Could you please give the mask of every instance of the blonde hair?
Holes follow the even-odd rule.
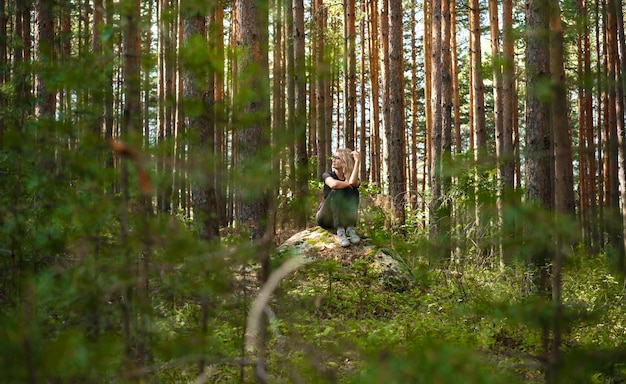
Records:
[[[348,148],[340,148],[337,150],[337,154],[339,157],[341,162],[344,166],[343,173],[346,178],[349,178],[352,173],[354,166],[354,160],[352,156],[352,150]]]

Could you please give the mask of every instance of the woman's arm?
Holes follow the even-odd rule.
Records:
[[[332,189],[342,189],[347,188],[351,185],[346,181],[343,181],[336,179],[331,176],[328,176],[324,181],[326,185],[327,185]]]
[[[354,160],[354,168],[353,166],[352,172],[348,180],[350,186],[357,187],[361,184],[359,180],[358,175],[360,168],[360,156],[359,152],[355,151],[352,151],[351,153]]]

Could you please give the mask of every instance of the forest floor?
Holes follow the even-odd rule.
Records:
[[[415,283],[403,290],[390,290],[370,268],[372,241],[366,238],[359,244],[344,248],[337,245],[335,235],[330,234],[306,250],[313,253],[316,260],[283,281],[272,305],[279,325],[271,343],[275,353],[270,354],[268,367],[276,377],[303,382],[374,383],[396,382],[401,383],[440,382],[444,383],[473,382],[493,383],[542,382],[541,364],[524,343],[526,329],[519,325],[509,326],[504,320],[486,315],[483,300],[491,294],[474,277],[464,274],[455,274],[424,264],[411,266]],[[304,234],[293,231],[278,231],[276,238],[277,246],[294,237],[310,235],[310,230]]]

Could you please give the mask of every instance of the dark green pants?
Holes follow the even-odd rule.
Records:
[[[326,229],[335,229],[339,227],[355,227],[358,218],[359,188],[349,187],[344,189],[333,189],[322,203],[316,215],[316,221],[319,226]]]

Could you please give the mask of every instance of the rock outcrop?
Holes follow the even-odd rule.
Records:
[[[308,262],[319,262],[327,260],[333,260],[345,267],[359,260],[366,262],[369,267],[369,272],[375,275],[379,283],[383,288],[394,291],[401,291],[409,287],[412,281],[412,277],[410,271],[402,261],[401,257],[393,250],[374,246],[365,238],[358,244],[344,248],[339,245],[334,234],[319,227],[313,227],[294,234],[277,248],[277,255],[286,257],[290,255],[301,255],[306,258]]]

